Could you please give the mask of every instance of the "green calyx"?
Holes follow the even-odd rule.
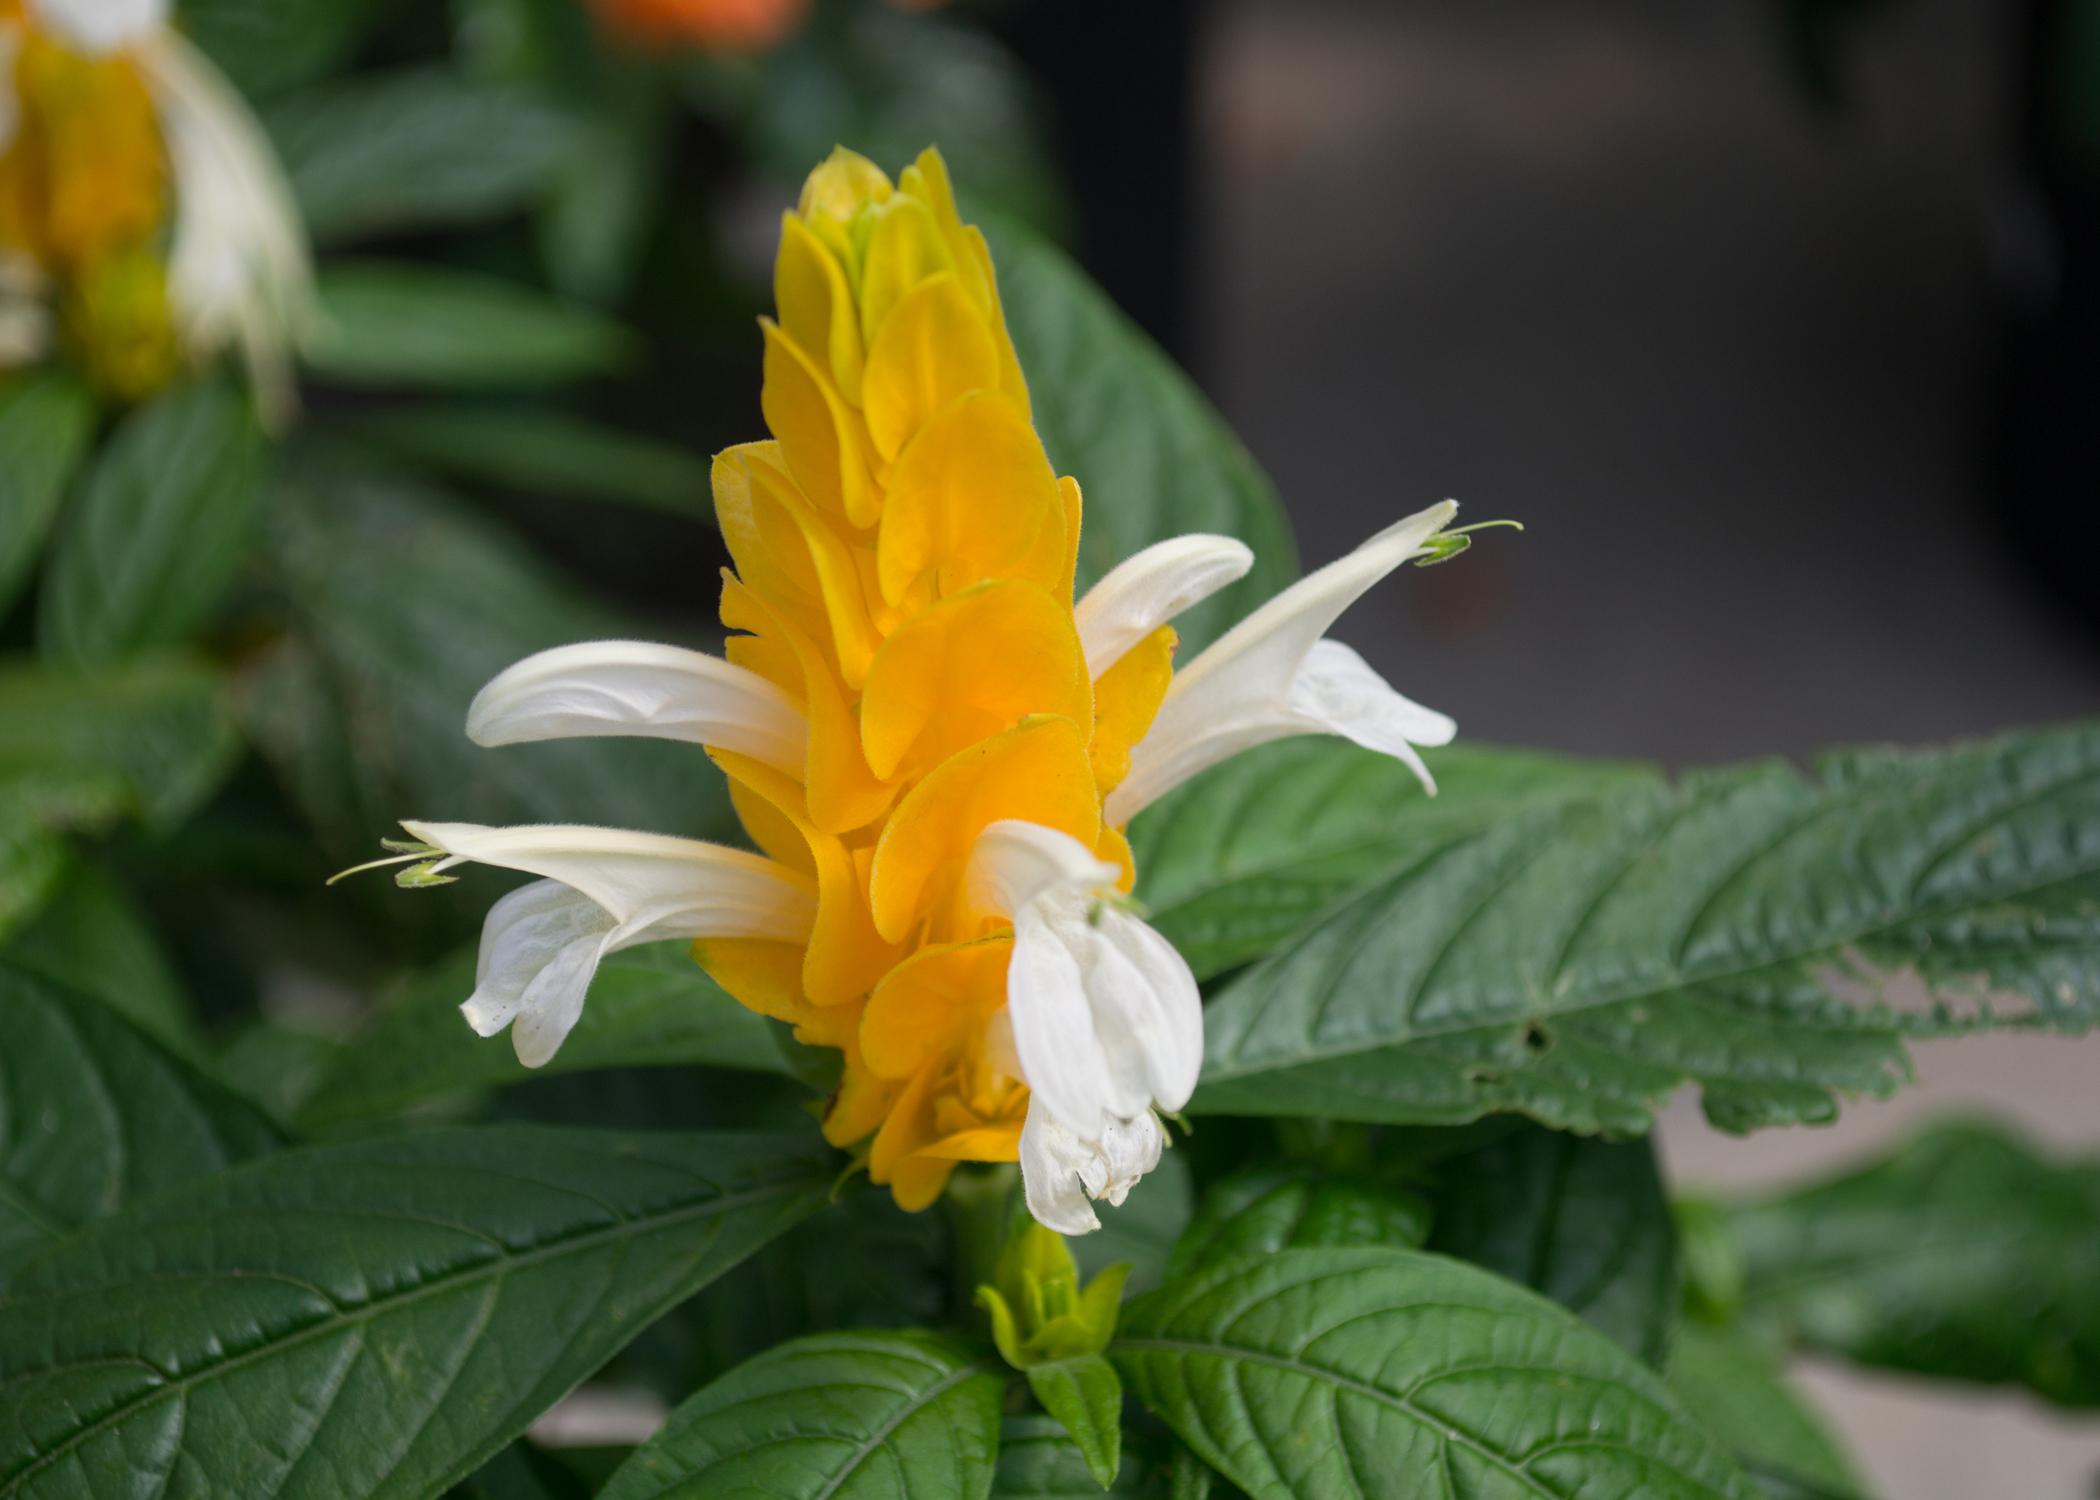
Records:
[[[1008,1365],[1021,1369],[1098,1354],[1112,1338],[1119,1313],[1123,1285],[1132,1267],[1127,1264],[1110,1265],[1082,1289],[1076,1263],[1063,1237],[1031,1220],[1010,1239],[995,1268],[995,1282],[978,1286],[975,1301],[989,1313],[995,1343]]]

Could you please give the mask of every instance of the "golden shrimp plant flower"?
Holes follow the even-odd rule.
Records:
[[[723,451],[712,469],[717,513],[735,566],[724,573],[720,617],[733,634],[721,658],[662,644],[610,641],[562,647],[509,667],[471,705],[467,733],[484,746],[584,735],[650,735],[697,743],[722,767],[754,853],[661,835],[571,826],[504,828],[408,821],[411,884],[472,860],[538,875],[489,912],[468,1020],[485,1036],[509,1025],[521,1060],[544,1064],[579,1017],[592,973],[607,952],[663,938],[692,939],[699,963],[736,999],[844,1058],[822,1126],[909,1210],[932,1203],[960,1161],[1019,1161],[1032,1214],[1063,1234],[1097,1228],[1089,1197],[1119,1204],[1167,1144],[1160,1117],[1189,1101],[1203,1055],[1200,995],[1187,964],[1127,898],[1136,877],[1124,828],[1145,805],[1247,747],[1292,734],[1337,733],[1422,768],[1413,746],[1447,742],[1452,721],[1405,700],[1325,630],[1354,599],[1407,560],[1432,551],[1455,506],[1432,506],[1287,589],[1176,673],[1172,616],[1246,573],[1252,554],[1230,537],[1182,536],[1145,549],[1073,602],[1082,491],[1055,473],[1036,432],[985,238],[959,218],[942,158],[929,149],[894,182],[870,162],[842,149],[814,171],[784,223],[775,274],[776,318],[764,321],[763,413],[772,438]]]
[[[125,400],[144,396],[172,377],[183,362],[202,362],[235,345],[247,360],[265,413],[283,410],[291,396],[290,346],[310,312],[311,280],[307,243],[288,186],[261,128],[231,85],[169,22],[167,0],[0,0],[0,370],[36,363],[64,343],[98,385]]]

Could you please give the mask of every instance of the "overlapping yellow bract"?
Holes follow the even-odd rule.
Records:
[[[1081,505],[1078,484],[1055,474],[1035,429],[984,236],[959,218],[943,160],[929,149],[893,183],[868,160],[840,149],[813,173],[784,225],[775,276],[776,320],[765,321],[763,413],[774,440],[725,450],[713,469],[717,513],[734,562],[721,601],[731,660],[771,680],[804,707],[810,728],[802,778],[718,751],[746,831],[768,854],[815,876],[820,909],[807,947],[744,941],[696,943],[698,960],[748,1007],[795,1024],[803,1042],[840,1049],[845,1069],[824,1124],[834,1144],[865,1144],[868,1169],[908,1209],[930,1204],[959,1160],[1014,1160],[1028,1096],[1007,1048],[986,1041],[1003,1004],[1011,932],[971,909],[959,885],[977,833],[998,819],[1028,820],[1074,836],[1133,878],[1126,842],[1102,821],[1102,795],[1122,776],[1170,681],[1173,632],[1163,628],[1094,680],[1072,614]]]

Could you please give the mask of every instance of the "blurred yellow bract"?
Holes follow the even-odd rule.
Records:
[[[266,407],[290,400],[287,347],[307,313],[309,276],[303,232],[275,159],[245,105],[208,63],[168,26],[164,0],[0,0],[0,370],[37,362],[61,346],[97,385],[120,399],[138,399],[167,382],[186,358],[199,361],[236,342],[248,359]]]

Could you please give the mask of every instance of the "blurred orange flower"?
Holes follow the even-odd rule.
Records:
[[[666,49],[684,46],[752,51],[768,50],[796,30],[807,12],[808,0],[589,0],[603,23],[626,40],[649,48]]]

